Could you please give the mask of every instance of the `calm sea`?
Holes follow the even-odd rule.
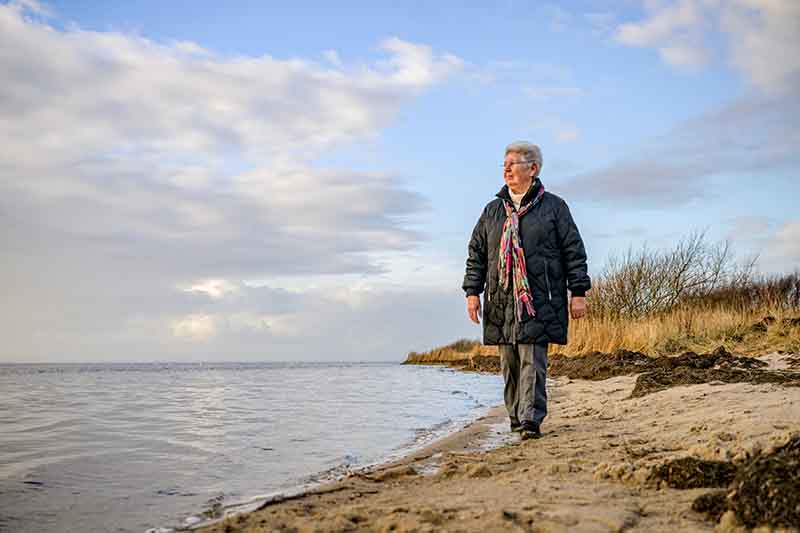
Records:
[[[208,511],[331,478],[352,468],[378,463],[401,455],[463,425],[502,401],[502,379],[498,376],[461,373],[447,368],[378,363],[298,363],[188,364],[136,364],[0,365],[0,531],[128,531],[141,533],[150,529],[191,525]]]

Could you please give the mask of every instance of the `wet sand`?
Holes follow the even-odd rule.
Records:
[[[632,395],[640,375],[616,375],[602,380],[573,379],[564,375],[555,378],[550,389],[550,413],[543,426],[541,439],[522,441],[509,431],[505,408],[497,408],[487,417],[411,456],[375,471],[358,473],[299,496],[267,503],[255,512],[228,517],[202,530],[208,532],[257,531],[550,531],[739,531],[741,525],[733,511],[710,516],[692,509],[695,499],[712,491],[710,487],[678,489],[660,473],[675,460],[689,457],[737,467],[800,435],[800,388],[791,380],[779,383],[760,380],[727,382],[700,368],[710,382],[689,384],[671,383],[640,396]],[[757,358],[767,364],[746,372],[797,372],[791,354],[771,354]],[[782,494],[793,502],[797,494]]]

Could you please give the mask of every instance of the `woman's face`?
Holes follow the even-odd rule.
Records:
[[[514,193],[518,194],[526,191],[532,182],[534,174],[536,170],[536,164],[523,163],[523,158],[521,154],[510,152],[505,156],[504,165],[504,181]]]

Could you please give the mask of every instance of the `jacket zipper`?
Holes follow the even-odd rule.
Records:
[[[544,270],[548,293],[548,298],[551,302],[552,300],[552,295],[550,282],[548,273],[548,269],[546,259],[544,261]]]
[[[516,295],[513,289],[513,282],[510,282],[510,291],[512,303],[513,322],[512,331],[512,343],[517,344],[518,325],[517,304]],[[510,276],[514,276],[514,270],[515,266],[512,261]]]
[[[517,343],[518,321],[516,307],[516,298],[513,298],[514,303],[513,308],[513,318],[514,320],[512,330],[512,335],[513,343]]]

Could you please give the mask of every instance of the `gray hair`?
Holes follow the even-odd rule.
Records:
[[[506,147],[505,154],[512,153],[520,154],[525,162],[537,164],[537,178],[542,169],[543,161],[541,149],[537,145],[524,141],[517,141],[510,144]]]

